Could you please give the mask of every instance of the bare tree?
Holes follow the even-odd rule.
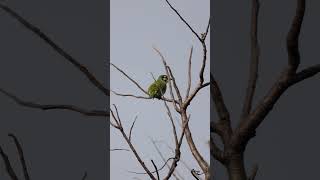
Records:
[[[202,53],[201,66],[199,70],[199,76],[195,87],[191,89],[191,80],[192,58],[193,48],[191,48],[189,58],[187,62],[188,64],[188,73],[186,78],[187,86],[185,97],[183,97],[181,88],[177,84],[177,80],[174,75],[171,67],[160,50],[155,47],[152,47],[160,57],[162,63],[167,76],[170,77],[171,81],[169,81],[169,88],[170,98],[166,97],[161,98],[166,109],[168,117],[171,123],[174,140],[175,144],[174,157],[167,174],[163,179],[170,179],[174,172],[181,158],[181,152],[180,150],[183,138],[185,137],[192,155],[195,160],[201,169],[202,173],[199,173],[204,175],[206,180],[210,180],[209,164],[203,157],[203,156],[199,151],[194,141],[193,136],[188,123],[189,122],[191,113],[188,112],[188,108],[193,100],[202,89],[210,85],[210,82],[205,82],[204,75],[207,59],[207,51],[206,38],[209,32],[210,19],[203,33],[199,34],[190,25],[171,4],[168,0],[165,1],[170,8],[179,18],[199,41],[202,47]],[[159,179],[158,174],[155,178],[157,171],[151,171],[149,166],[147,167],[130,140],[130,136],[133,125],[131,127],[129,134],[124,132],[121,119],[119,116],[119,112],[115,104],[114,108],[110,110],[113,121],[112,126],[120,131],[140,164],[151,179]],[[134,84],[145,96],[130,94],[125,94],[113,91],[112,92],[116,95],[126,97],[132,97],[140,99],[150,99],[146,90],[142,86],[123,70],[111,62],[111,66],[113,67]],[[168,103],[171,103],[174,110],[180,117],[181,127],[181,134],[178,135],[176,126],[175,126],[171,110]],[[198,171],[192,170],[191,169],[190,174],[196,179],[200,179]]]
[[[258,168],[256,165],[249,176],[244,165],[244,152],[249,141],[255,136],[255,132],[258,126],[260,125],[284,92],[294,85],[302,81],[315,75],[320,72],[320,64],[314,65],[300,71],[297,71],[300,63],[299,42],[299,36],[304,16],[306,3],[305,0],[297,0],[296,12],[286,39],[288,58],[288,63],[266,95],[261,99],[255,107],[252,106],[252,102],[254,97],[255,89],[258,77],[259,55],[259,45],[257,36],[258,32],[259,0],[252,0],[251,25],[251,60],[250,64],[248,85],[246,91],[246,95],[243,104],[243,109],[239,124],[234,128],[231,127],[231,121],[228,109],[225,104],[223,98],[222,93],[216,80],[214,74],[211,74],[211,93],[219,119],[216,121],[212,121],[210,126],[211,132],[217,134],[222,140],[223,144],[223,148],[218,147],[215,139],[211,135],[211,155],[217,160],[227,169],[230,180],[252,180],[255,178]]]
[[[191,69],[192,53],[193,49],[191,47],[190,56],[188,62],[188,87],[186,91],[186,96],[182,97],[181,89],[177,85],[175,77],[170,67],[161,52],[156,48],[153,49],[158,53],[160,57],[167,75],[173,80],[169,83],[170,94],[170,98],[163,97],[162,99],[172,126],[172,131],[174,135],[175,148],[173,157],[167,159],[162,166],[157,165],[153,160],[151,160],[154,170],[150,170],[150,167],[147,167],[131,142],[131,136],[135,122],[134,120],[128,133],[124,130],[117,106],[114,105],[114,110],[110,109],[110,114],[114,121],[109,121],[111,126],[119,130],[140,164],[151,179],[160,179],[159,172],[166,166],[168,166],[169,171],[163,179],[169,179],[173,176],[175,176],[175,171],[181,158],[181,154],[180,149],[185,136],[190,150],[194,158],[203,172],[201,173],[193,169],[190,172],[197,180],[201,174],[205,175],[206,180],[210,179],[209,165],[200,153],[194,142],[192,134],[188,124],[190,120],[190,114],[187,110],[189,106],[200,90],[210,85],[210,82],[204,82],[204,75],[207,59],[207,53],[206,38],[209,32],[210,20],[204,32],[199,35],[169,2],[166,0],[166,2],[169,6],[184,23],[193,34],[199,41],[203,48],[202,63],[199,73],[199,79],[196,86],[192,89],[191,86]],[[2,3],[0,3],[0,8],[11,17],[21,24],[25,28],[33,33],[41,39],[68,62],[72,64],[76,68],[88,79],[90,83],[106,96],[110,96],[109,91],[95,76],[92,72],[75,58],[55,42],[39,28],[34,25],[20,15],[14,10]],[[14,101],[19,105],[31,108],[45,110],[51,110],[55,109],[66,110],[80,113],[86,116],[109,117],[109,111],[101,110],[84,109],[75,105],[63,104],[42,104],[25,100],[1,87],[0,92]],[[181,133],[178,134],[171,112],[169,105],[166,103],[171,103],[175,111],[180,115],[181,125]],[[1,154],[5,162],[8,173],[13,180],[18,179],[5,153],[1,149]],[[145,94],[148,95],[147,91],[145,90],[135,81],[122,70],[116,66],[112,64],[110,64],[127,77],[131,81]],[[114,92],[116,95],[134,97],[144,99],[151,99],[147,96],[139,96],[128,94],[122,94]],[[22,161],[25,179],[29,179],[28,172],[24,161]],[[118,150],[128,151],[122,148],[118,149],[111,149],[111,151]],[[20,152],[21,161],[23,158],[22,148]],[[86,179],[88,173],[85,173],[82,179]],[[21,147],[17,145],[18,149]]]

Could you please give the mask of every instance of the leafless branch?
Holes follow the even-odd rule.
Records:
[[[174,154],[175,152],[174,148],[172,148],[167,142],[163,141],[158,141],[154,143],[161,143],[165,144],[168,149],[170,149]],[[191,171],[192,170],[188,164],[184,161],[181,159],[180,160],[180,161],[185,167],[188,171]]]
[[[113,93],[118,96],[129,97],[133,97],[139,99],[148,99],[152,100],[152,98],[148,96],[139,96],[131,94],[124,94],[113,91],[110,91]],[[169,102],[175,102],[176,104],[179,103],[175,100],[167,98],[163,96],[163,97],[160,98],[163,100]]]
[[[224,102],[224,100],[220,89],[218,84],[215,79],[213,75],[212,74],[210,75],[211,83],[210,89],[211,95],[211,96],[215,104],[215,107],[219,118],[219,122],[217,124],[210,126],[213,128],[214,128],[222,133],[220,134],[224,142],[224,143],[228,140],[232,133],[232,131],[230,119],[230,115],[228,110]]]
[[[86,180],[87,178],[87,172],[85,172],[82,178],[82,180]]]
[[[290,74],[294,74],[296,71],[300,63],[299,43],[299,37],[305,11],[305,0],[297,0],[297,4],[296,13],[289,31],[287,35],[287,46],[288,56],[289,72]]]
[[[1,146],[0,147],[0,154],[5,164],[6,169],[9,175],[12,180],[19,180],[17,176],[12,167],[7,155],[6,155]]]
[[[150,73],[154,81],[156,81],[156,79],[151,71]]]
[[[133,83],[143,92],[147,95],[148,95],[148,92],[141,87],[138,82],[133,79],[128,75],[126,74],[128,73],[126,73],[121,69],[112,63],[109,63],[120,72],[126,77]]]
[[[131,141],[131,136],[133,128],[138,116],[136,116],[130,128],[129,135],[129,141]]]
[[[178,142],[178,146],[176,146],[175,151],[175,155],[174,160],[171,165],[170,168],[170,169],[167,175],[164,179],[165,180],[169,180],[171,176],[174,172],[177,166],[177,164],[180,160],[181,156],[180,147],[181,147],[183,138],[185,134],[186,129],[188,125],[190,119],[190,115],[185,122],[184,120],[183,122],[182,131]]]
[[[264,98],[259,102],[257,106],[247,119],[241,122],[237,129],[237,135],[232,138],[232,144],[236,146],[242,145],[249,141],[250,138],[254,136],[255,130],[261,123],[276,103],[282,94],[291,86],[295,83],[299,81],[297,77],[302,77],[295,74],[300,62],[299,48],[298,50],[299,41],[298,40],[305,10],[305,0],[298,0],[297,3],[296,14],[294,18],[289,32],[287,38],[288,61],[289,63],[288,68],[283,71],[272,87]],[[311,76],[316,74],[314,71],[318,69],[317,66],[314,66],[311,71],[307,70],[307,72],[311,72]]]
[[[198,175],[194,169],[192,169],[191,172],[192,176],[197,180],[200,180],[198,176]]]
[[[57,104],[40,104],[23,100],[19,98],[13,94],[5,90],[1,89],[0,90],[1,94],[2,93],[13,100],[18,104],[22,106],[32,108],[44,110],[52,110],[56,109],[67,110],[77,112],[87,116],[92,116],[105,117],[109,116],[109,113],[107,111],[97,110],[89,110],[77,107],[73,105]]]
[[[152,180],[156,180],[152,173],[145,164],[138,153],[137,152],[135,148],[127,135],[124,131],[119,114],[118,110],[116,105],[113,104],[114,108],[116,112],[116,116],[112,109],[110,109],[111,115],[111,116],[115,121],[118,128],[117,128],[121,133],[124,138],[129,146],[131,150],[134,154],[136,158],[142,167]]]
[[[160,178],[159,174],[158,169],[153,160],[151,160],[152,163],[155,169],[157,175],[157,179],[160,180]]]
[[[161,167],[161,168],[158,169],[158,172],[160,172],[167,164],[170,160],[174,160],[174,158],[172,157],[170,158],[168,158],[165,162]],[[127,172],[135,174],[148,174],[145,172],[141,172],[127,171]],[[151,171],[151,173],[156,173],[156,171]]]
[[[47,44],[52,47],[55,51],[67,60],[87,77],[91,83],[107,96],[111,95],[110,94],[109,90],[102,85],[102,84],[85,66],[80,63],[72,56],[59,46],[47,35],[43,32],[42,33],[41,29],[35,26],[29,22],[12,9],[5,5],[1,3],[0,4],[0,8],[4,10],[6,13],[15,19],[26,28],[35,34],[40,38]]]
[[[164,57],[160,51],[155,47],[152,48],[157,52],[161,59],[165,69],[167,76],[171,78],[171,81],[169,82],[169,86],[170,94],[172,99],[176,99],[175,98],[173,91],[172,84],[171,82],[172,80],[175,84],[175,80],[174,77],[171,77],[169,71],[167,67],[168,67],[167,63]],[[180,110],[176,104],[177,103],[173,103],[173,105],[176,111],[179,112],[180,112]],[[182,103],[182,99],[180,94],[180,99],[178,100],[178,104],[181,104]]]
[[[188,64],[188,82],[186,94],[185,100],[186,99],[190,96],[189,95],[191,87],[191,75],[192,61],[193,47],[191,47],[190,52]]]
[[[170,169],[170,166],[166,163],[164,162],[166,162],[165,158],[158,147],[155,141],[151,138],[150,139],[156,150],[159,155],[164,163],[165,163],[168,168]],[[176,170],[174,173],[173,171],[173,176],[177,179],[175,180],[179,180],[178,176],[181,178],[179,179],[183,179],[183,177],[181,177],[180,173]]]
[[[258,77],[259,56],[260,53],[258,39],[258,21],[259,9],[260,5],[259,4],[259,0],[252,0],[252,4],[251,25],[251,60],[249,74],[248,86],[246,90],[246,94],[243,107],[242,114],[242,119],[246,118],[249,113],[250,113],[255,90]]]
[[[15,144],[18,151],[19,156],[20,160],[23,170],[23,172],[25,180],[30,180],[30,179],[26,163],[24,156],[24,155],[22,147],[17,138],[15,135],[10,133],[10,134],[7,135],[12,138],[13,138]]]
[[[318,64],[313,66],[312,66],[305,69],[297,73],[291,81],[291,84],[294,84],[311,77],[319,73],[320,71],[320,64]]]
[[[119,148],[112,148],[114,149],[110,149],[110,151],[131,151],[129,149]]]
[[[178,140],[176,128],[174,122],[170,109],[164,100],[164,104],[167,110],[167,114],[170,120],[172,126],[174,138],[176,146],[178,146]]]
[[[195,31],[189,24],[180,14],[171,4],[168,0],[166,0],[167,3],[170,7],[179,17],[188,27],[197,38],[201,41],[202,41],[202,39]]]

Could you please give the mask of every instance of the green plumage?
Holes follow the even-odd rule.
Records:
[[[149,86],[148,91],[149,97],[154,98],[161,99],[161,97],[165,94],[166,90],[166,85],[169,80],[168,76],[166,75],[160,75],[156,81]]]

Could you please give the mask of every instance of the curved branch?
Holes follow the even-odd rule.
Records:
[[[12,138],[13,138],[15,144],[18,151],[19,156],[21,164],[23,169],[23,173],[25,178],[25,180],[30,180],[30,178],[27,167],[26,162],[24,156],[23,150],[22,147],[17,138],[15,135],[10,133],[10,134],[7,135]]]
[[[9,175],[12,180],[19,180],[17,176],[12,167],[8,157],[3,150],[1,146],[0,147],[0,154],[5,164],[6,169]]]
[[[55,110],[53,109],[67,110],[77,112],[87,116],[88,116],[106,117],[110,115],[109,114],[107,111],[97,110],[89,110],[77,107],[72,105],[58,104],[40,104],[23,100],[19,98],[13,94],[0,88],[0,92],[2,93],[13,100],[18,104],[22,106],[36,109],[47,110]]]

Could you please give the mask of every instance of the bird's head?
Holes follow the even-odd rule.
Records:
[[[166,75],[160,75],[158,78],[158,80],[164,81],[166,83],[171,79]]]

